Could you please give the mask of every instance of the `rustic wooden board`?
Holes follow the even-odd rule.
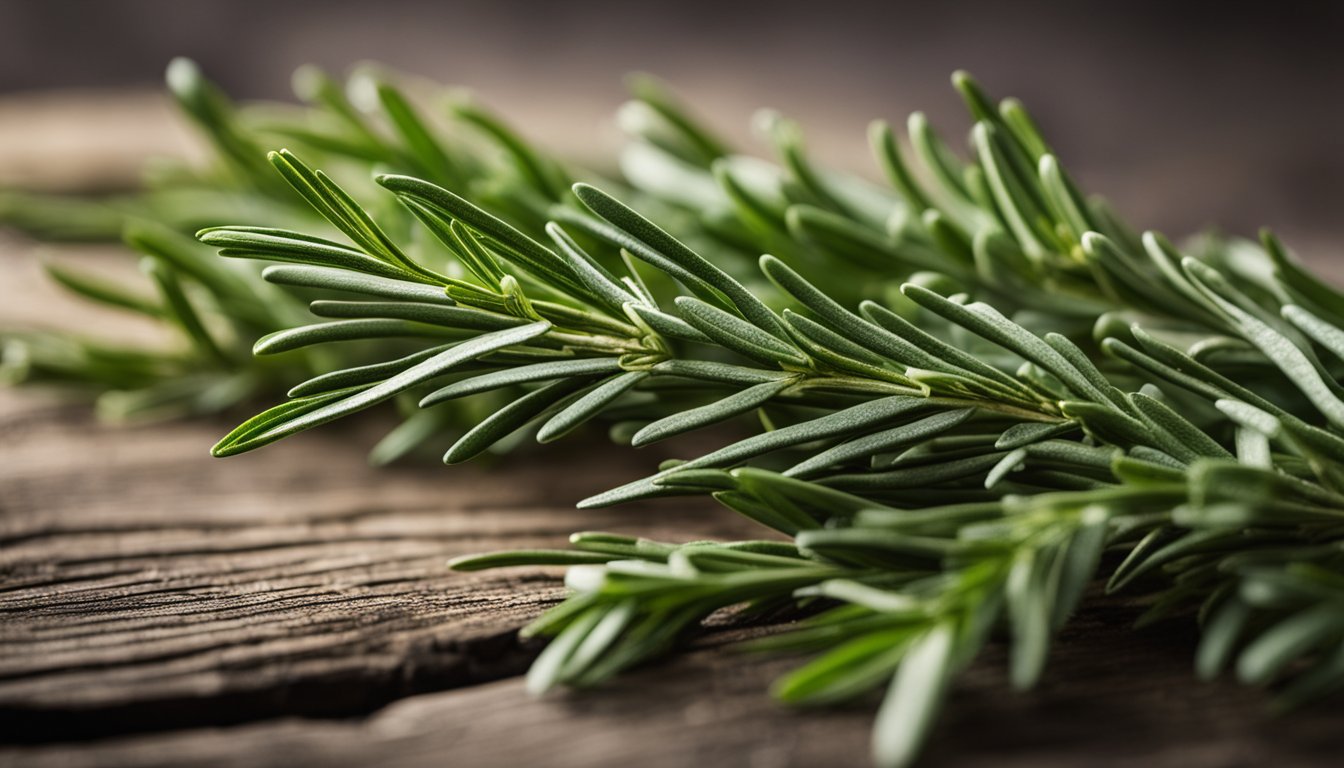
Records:
[[[0,467],[0,575],[0,721],[23,725],[11,737],[37,740],[249,719],[283,714],[340,715],[362,712],[400,696],[518,673],[527,660],[510,631],[559,596],[553,575],[534,571],[461,575],[444,567],[451,556],[509,546],[556,546],[574,529],[619,529],[683,536],[682,520],[705,535],[733,535],[732,518],[706,509],[669,516],[645,509],[580,512],[569,505],[594,485],[617,483],[638,473],[638,462],[563,450],[534,466],[370,470],[362,457],[371,429],[315,433],[269,454],[224,461],[209,458],[205,450],[225,422],[114,428],[92,424],[85,409],[6,391],[0,394],[0,431],[7,445]]]
[[[224,461],[209,458],[205,449],[231,425],[227,420],[131,427],[99,426],[84,406],[46,393],[0,391],[0,766],[302,765],[823,766],[865,764],[873,704],[800,715],[774,706],[764,691],[791,660],[745,657],[725,648],[728,641],[763,628],[717,627],[684,656],[647,667],[596,692],[529,698],[518,676],[538,648],[516,641],[515,629],[561,595],[553,569],[457,575],[444,567],[449,556],[504,547],[558,545],[571,530],[604,529],[672,539],[751,536],[755,531],[723,510],[675,501],[596,511],[575,511],[572,501],[646,472],[660,456],[576,442],[489,465],[368,468],[362,454],[387,424],[375,416],[308,434],[262,452]],[[1077,617],[1060,639],[1043,686],[1029,694],[1011,694],[1004,675],[1004,647],[998,643],[960,679],[924,764],[986,766],[1320,766],[1339,764],[1338,706],[1275,721],[1264,716],[1265,697],[1227,682],[1197,685],[1189,673],[1193,634],[1182,622],[1132,632],[1133,609],[1106,601]],[[150,330],[62,302],[38,281],[29,247],[11,239],[0,242],[0,325],[30,323],[41,314],[111,335],[153,336]],[[108,254],[81,249],[76,258],[98,261]]]

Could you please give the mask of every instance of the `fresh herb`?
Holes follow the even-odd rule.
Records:
[[[376,362],[388,349],[360,343],[278,358],[253,358],[248,347],[255,338],[303,323],[308,301],[351,284],[282,290],[262,279],[259,265],[224,261],[192,236],[202,228],[238,218],[252,222],[259,238],[272,229],[307,230],[327,236],[354,232],[327,224],[266,160],[266,148],[282,144],[297,146],[352,189],[370,188],[369,167],[413,173],[493,202],[512,201],[511,213],[536,235],[542,234],[546,207],[568,192],[568,172],[531,148],[488,112],[459,98],[452,100],[453,132],[448,134],[397,84],[403,77],[363,67],[342,84],[315,68],[300,69],[293,82],[303,106],[236,105],[187,60],[175,60],[167,70],[168,89],[183,113],[205,138],[212,157],[202,168],[165,162],[155,163],[143,189],[133,194],[94,198],[41,196],[14,190],[0,191],[0,220],[43,240],[123,242],[141,263],[145,285],[110,280],[55,262],[44,265],[51,279],[89,302],[146,317],[164,326],[169,344],[129,347],[63,330],[0,331],[0,380],[77,386],[96,396],[99,415],[115,420],[169,418],[227,410],[284,392],[294,380]],[[455,408],[412,418],[372,452],[374,461],[388,462],[417,447],[423,436],[441,429],[468,427],[491,408]],[[412,232],[414,213],[397,206],[379,213],[398,235]],[[400,246],[423,259],[435,243],[411,241]],[[419,347],[404,342],[393,347],[409,355]],[[426,99],[436,103],[448,98],[438,92]],[[403,267],[420,268],[397,253]]]
[[[553,638],[528,675],[532,690],[591,685],[667,651],[710,614],[729,607],[763,610],[804,603],[820,610],[755,647],[814,656],[775,685],[778,698],[801,705],[831,704],[886,687],[872,746],[880,766],[912,763],[956,674],[1001,627],[1012,637],[1012,684],[1027,689],[1044,674],[1051,641],[1112,553],[1108,587],[1149,596],[1142,622],[1193,614],[1204,630],[1194,666],[1205,679],[1232,669],[1245,684],[1275,684],[1281,706],[1293,706],[1344,686],[1344,295],[1306,272],[1269,233],[1260,243],[1208,239],[1180,249],[1156,233],[1134,233],[1104,203],[1081,195],[1019,102],[993,103],[967,75],[953,78],[974,119],[968,161],[946,146],[920,114],[910,118],[907,147],[885,123],[870,132],[889,189],[819,170],[806,158],[797,125],[773,115],[762,121],[780,165],[736,156],[646,80],[622,114],[637,138],[623,159],[624,184],[576,184],[568,195],[556,167],[513,139],[502,140],[529,188],[497,200],[474,194],[465,169],[397,99],[381,99],[402,140],[402,172],[375,178],[400,207],[369,215],[344,189],[288,151],[270,156],[281,177],[343,240],[276,228],[212,227],[199,236],[227,256],[283,263],[261,272],[266,282],[347,294],[310,305],[323,322],[275,331],[255,345],[263,356],[349,339],[411,339],[410,354],[319,374],[218,442],[216,455],[236,455],[390,398],[414,399],[428,411],[493,392],[505,402],[452,441],[443,458],[453,464],[531,434],[544,443],[599,419],[617,440],[640,446],[722,422],[757,425],[752,434],[581,502],[592,507],[657,496],[706,495],[777,533],[763,541],[666,543],[602,533],[575,533],[569,550],[504,552],[455,560],[458,569],[567,564],[572,596],[523,631]],[[388,163],[371,137],[350,137],[346,156]],[[337,117],[349,110],[329,86],[313,87]]]

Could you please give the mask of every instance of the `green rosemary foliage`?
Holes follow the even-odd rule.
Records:
[[[966,161],[914,114],[903,142],[882,122],[870,134],[888,189],[817,169],[806,157],[797,125],[769,114],[761,122],[780,164],[736,156],[645,80],[621,115],[636,139],[621,161],[627,185],[576,183],[483,117],[465,117],[500,142],[522,182],[499,196],[476,194],[472,156],[452,153],[394,97],[373,89],[396,131],[398,151],[387,153],[327,80],[304,80],[333,125],[306,136],[302,152],[269,155],[280,177],[325,223],[325,229],[237,226],[206,228],[198,238],[228,257],[277,262],[260,273],[267,283],[321,293],[309,306],[321,322],[271,331],[253,349],[266,360],[334,341],[397,340],[396,353],[320,373],[294,386],[288,399],[244,423],[214,446],[216,455],[235,455],[390,399],[416,402],[430,415],[451,403],[489,401],[464,434],[430,420],[406,422],[415,441],[448,432],[447,463],[531,436],[548,443],[595,419],[636,448],[721,422],[750,428],[746,436],[580,502],[592,507],[657,496],[708,495],[773,532],[759,542],[667,544],[602,533],[576,533],[570,550],[507,552],[458,560],[457,569],[568,564],[572,596],[524,631],[554,638],[528,676],[532,689],[591,685],[667,651],[713,611],[808,603],[824,610],[756,646],[814,657],[775,685],[778,698],[801,705],[836,703],[887,686],[874,729],[873,755],[885,767],[913,762],[952,680],[998,629],[1012,636],[1011,681],[1026,689],[1045,673],[1051,638],[1080,601],[1108,551],[1119,554],[1107,587],[1148,595],[1147,621],[1193,615],[1205,630],[1194,666],[1206,678],[1232,668],[1246,684],[1275,684],[1288,707],[1344,686],[1344,294],[1311,276],[1267,233],[1261,244],[1209,240],[1182,249],[1155,233],[1139,234],[1075,186],[1019,102],[992,102],[966,74],[953,77],[974,119]],[[399,167],[374,178],[392,205],[366,211],[344,187],[299,159],[324,146],[342,157]]]
[[[185,116],[200,130],[213,154],[205,168],[160,163],[151,168],[142,191],[108,198],[43,197],[12,190],[0,194],[0,220],[44,240],[124,241],[140,260],[147,279],[143,288],[99,278],[56,263],[46,266],[51,279],[81,298],[159,321],[180,343],[149,347],[121,347],[63,331],[6,331],[0,377],[7,381],[59,382],[83,387],[98,397],[99,414],[115,419],[168,417],[213,412],[284,391],[293,380],[375,361],[382,351],[354,344],[316,354],[291,355],[283,360],[252,358],[247,347],[254,338],[302,323],[306,300],[325,295],[325,286],[296,295],[270,286],[251,265],[221,263],[212,250],[190,237],[202,227],[240,218],[265,228],[318,229],[325,223],[265,160],[265,148],[280,142],[295,144],[350,184],[367,184],[369,167],[412,172],[497,203],[513,202],[509,209],[538,235],[546,220],[542,212],[568,190],[568,175],[557,163],[528,146],[490,113],[459,98],[452,100],[453,134],[425,116],[396,82],[403,79],[370,67],[356,71],[344,85],[312,67],[296,72],[295,89],[305,106],[235,105],[188,60],[176,60],[167,68],[168,89]],[[420,436],[451,426],[474,423],[479,414],[468,409],[442,409],[431,418],[413,417],[374,451],[375,461],[389,461],[416,446]],[[398,206],[392,224],[398,235],[409,232],[414,216]],[[429,243],[411,242],[404,246],[420,257]],[[442,93],[428,100],[447,101]]]

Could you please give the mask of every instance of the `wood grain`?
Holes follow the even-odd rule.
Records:
[[[446,764],[502,768],[522,765],[675,768],[682,766],[749,766],[813,768],[865,764],[873,702],[832,710],[793,713],[774,706],[762,691],[792,660],[741,656],[724,645],[753,631],[729,630],[709,634],[690,653],[632,673],[596,691],[563,693],[539,699],[528,696],[517,678],[406,698],[358,720],[271,719],[254,724],[114,739],[83,745],[61,744],[0,751],[0,763],[30,766],[251,766],[283,768],[297,764],[341,766],[438,766]],[[1137,633],[1121,629],[1133,611],[1105,606],[1084,611],[1062,635],[1043,686],[1028,694],[1008,694],[1003,646],[998,644],[960,678],[922,764],[927,767],[1022,768],[1153,766],[1157,768],[1338,765],[1338,710],[1314,710],[1280,722],[1263,717],[1261,696],[1228,682],[1194,686],[1189,681],[1189,634],[1171,625]]]
[[[371,470],[361,454],[382,422],[371,418],[351,429],[313,433],[268,453],[234,460],[212,460],[204,451],[226,422],[114,428],[92,424],[84,407],[6,390],[0,395],[0,431],[7,443],[0,473],[0,720],[13,727],[9,738],[36,741],[258,719],[279,715],[335,716],[362,713],[402,696],[518,674],[534,651],[517,645],[512,631],[559,597],[555,573],[540,570],[464,575],[446,569],[450,556],[513,546],[559,546],[571,531],[589,529],[639,530],[664,536],[735,535],[745,526],[702,505],[675,514],[636,509],[579,512],[570,503],[596,484],[618,483],[639,473],[641,462],[575,450],[549,456],[543,465]]]

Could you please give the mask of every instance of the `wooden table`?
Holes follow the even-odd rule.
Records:
[[[444,567],[451,556],[506,547],[560,545],[571,530],[600,529],[674,539],[754,535],[750,526],[712,505],[672,501],[585,512],[571,508],[576,499],[648,472],[660,456],[588,443],[530,453],[488,465],[367,468],[363,452],[387,424],[377,416],[307,434],[255,454],[228,460],[209,459],[206,448],[232,424],[225,420],[129,427],[100,426],[84,406],[43,392],[0,390],[0,766],[387,765],[466,766],[864,766],[873,704],[802,714],[773,705],[765,688],[795,660],[740,655],[724,646],[763,628],[717,626],[696,640],[688,654],[638,670],[600,690],[530,698],[519,676],[539,647],[516,640],[515,629],[561,596],[554,569],[458,574]],[[1265,696],[1229,682],[1196,684],[1190,672],[1194,633],[1185,622],[1132,631],[1133,608],[1104,600],[1081,612],[1060,637],[1041,687],[1027,694],[1009,691],[1004,647],[997,643],[958,681],[922,766],[1320,766],[1340,764],[1339,706],[1325,706],[1277,721],[1264,715]],[[0,322],[20,322],[65,306],[66,321],[135,334],[56,300],[35,282],[29,246],[10,239],[0,247]]]

